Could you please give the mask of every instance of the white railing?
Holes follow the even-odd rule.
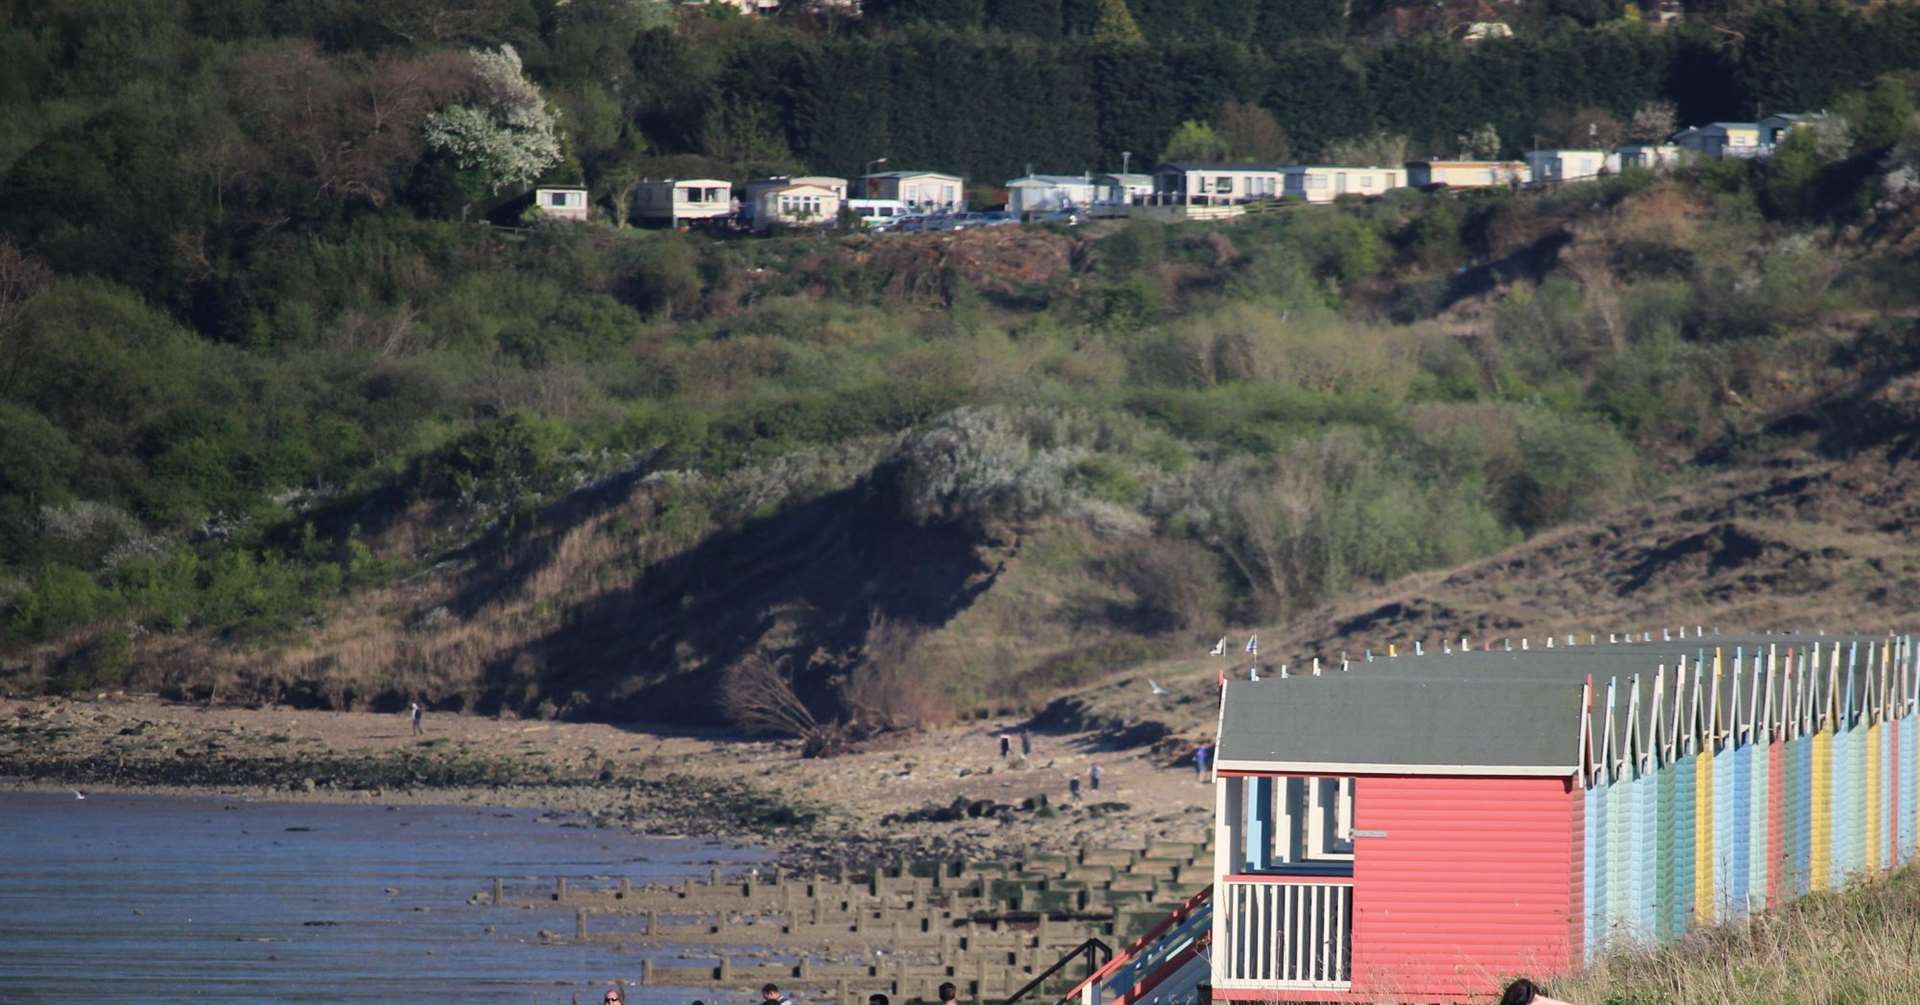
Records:
[[[1350,986],[1352,935],[1352,879],[1344,878],[1273,877],[1230,877],[1220,885],[1214,908],[1222,922],[1213,952],[1216,962],[1216,987],[1253,990],[1316,989],[1344,989]]]

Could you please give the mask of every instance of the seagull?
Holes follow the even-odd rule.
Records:
[[[1210,651],[1208,655],[1217,656],[1224,655],[1227,644],[1227,638],[1223,636]]]
[[[73,792],[77,800],[84,800],[86,797],[84,793],[74,788]]]
[[[1167,695],[1169,691],[1151,679],[1147,680],[1153,695]]]

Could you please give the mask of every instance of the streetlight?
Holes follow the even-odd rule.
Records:
[[[1128,169],[1130,163],[1131,151],[1122,151],[1123,165],[1123,174],[1128,173]]]

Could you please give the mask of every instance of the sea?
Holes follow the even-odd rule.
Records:
[[[0,1004],[63,1002],[314,1002],[598,1004],[610,981],[639,979],[643,959],[676,963],[686,947],[573,943],[570,911],[499,908],[468,902],[502,876],[510,894],[548,892],[562,875],[574,886],[613,886],[622,875],[638,884],[706,875],[714,865],[735,873],[768,861],[765,851],[687,837],[647,837],[617,829],[570,826],[530,809],[303,803],[138,795],[0,792]],[[684,1005],[698,998],[725,1005],[727,995],[696,989],[629,987],[627,1000],[638,1005]],[[543,927],[565,937],[549,943],[539,937]]]

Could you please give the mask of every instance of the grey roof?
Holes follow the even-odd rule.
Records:
[[[892,178],[899,179],[924,176],[936,176],[964,180],[962,176],[946,172],[930,170],[897,170],[895,171],[878,172],[859,176],[866,179],[885,178]]]
[[[1658,712],[1669,725],[1674,721],[1675,671],[1687,664],[1681,708],[1683,724],[1699,703],[1704,716],[1713,697],[1711,662],[1717,649],[1724,667],[1717,695],[1721,723],[1738,722],[1753,705],[1755,656],[1774,646],[1781,666],[1787,651],[1822,646],[1821,672],[1807,682],[1815,708],[1824,708],[1830,694],[1839,706],[1865,707],[1867,653],[1888,637],[1880,635],[1751,634],[1491,651],[1443,652],[1350,660],[1345,671],[1338,660],[1323,665],[1320,677],[1299,666],[1284,680],[1269,670],[1261,681],[1229,681],[1222,725],[1222,760],[1371,764],[1456,765],[1490,773],[1503,766],[1560,764],[1522,759],[1544,750],[1578,751],[1579,695],[1587,679],[1594,682],[1591,728],[1596,756],[1605,749],[1609,683],[1615,687],[1612,709],[1615,752],[1625,751],[1634,679],[1639,678],[1638,730],[1644,744],[1653,739],[1655,676],[1666,670]],[[1495,723],[1508,741],[1536,753],[1524,755],[1511,750],[1487,751],[1481,737]],[[1431,750],[1395,753],[1397,738],[1418,736]],[[1355,737],[1349,747],[1328,746],[1319,737],[1330,729]],[[1859,656],[1849,693],[1846,660],[1857,645]],[[1832,676],[1827,667],[1836,644],[1841,648],[1840,673]],[[1566,694],[1574,695],[1571,713],[1565,711]],[[1465,705],[1453,699],[1454,694],[1472,696]]]
[[[1483,681],[1460,679],[1416,679],[1349,673],[1333,677],[1303,678],[1281,684],[1230,681],[1227,687],[1217,761],[1222,768],[1242,764],[1294,765],[1304,771],[1314,766],[1363,765],[1381,769],[1453,769],[1448,773],[1500,773],[1498,769],[1571,775],[1579,769],[1578,728],[1582,689],[1565,681]]]
[[[1120,184],[1151,184],[1152,178],[1151,174],[1115,172],[1095,173],[1094,179],[1108,179]]]
[[[1009,187],[1017,184],[1031,182],[1052,185],[1093,185],[1093,178],[1089,176],[1073,176],[1042,174],[1031,174],[1014,179],[1007,183]]]
[[[1294,166],[1274,163],[1225,163],[1191,162],[1182,161],[1164,164],[1157,170],[1161,172],[1172,171],[1252,171],[1280,172]]]

